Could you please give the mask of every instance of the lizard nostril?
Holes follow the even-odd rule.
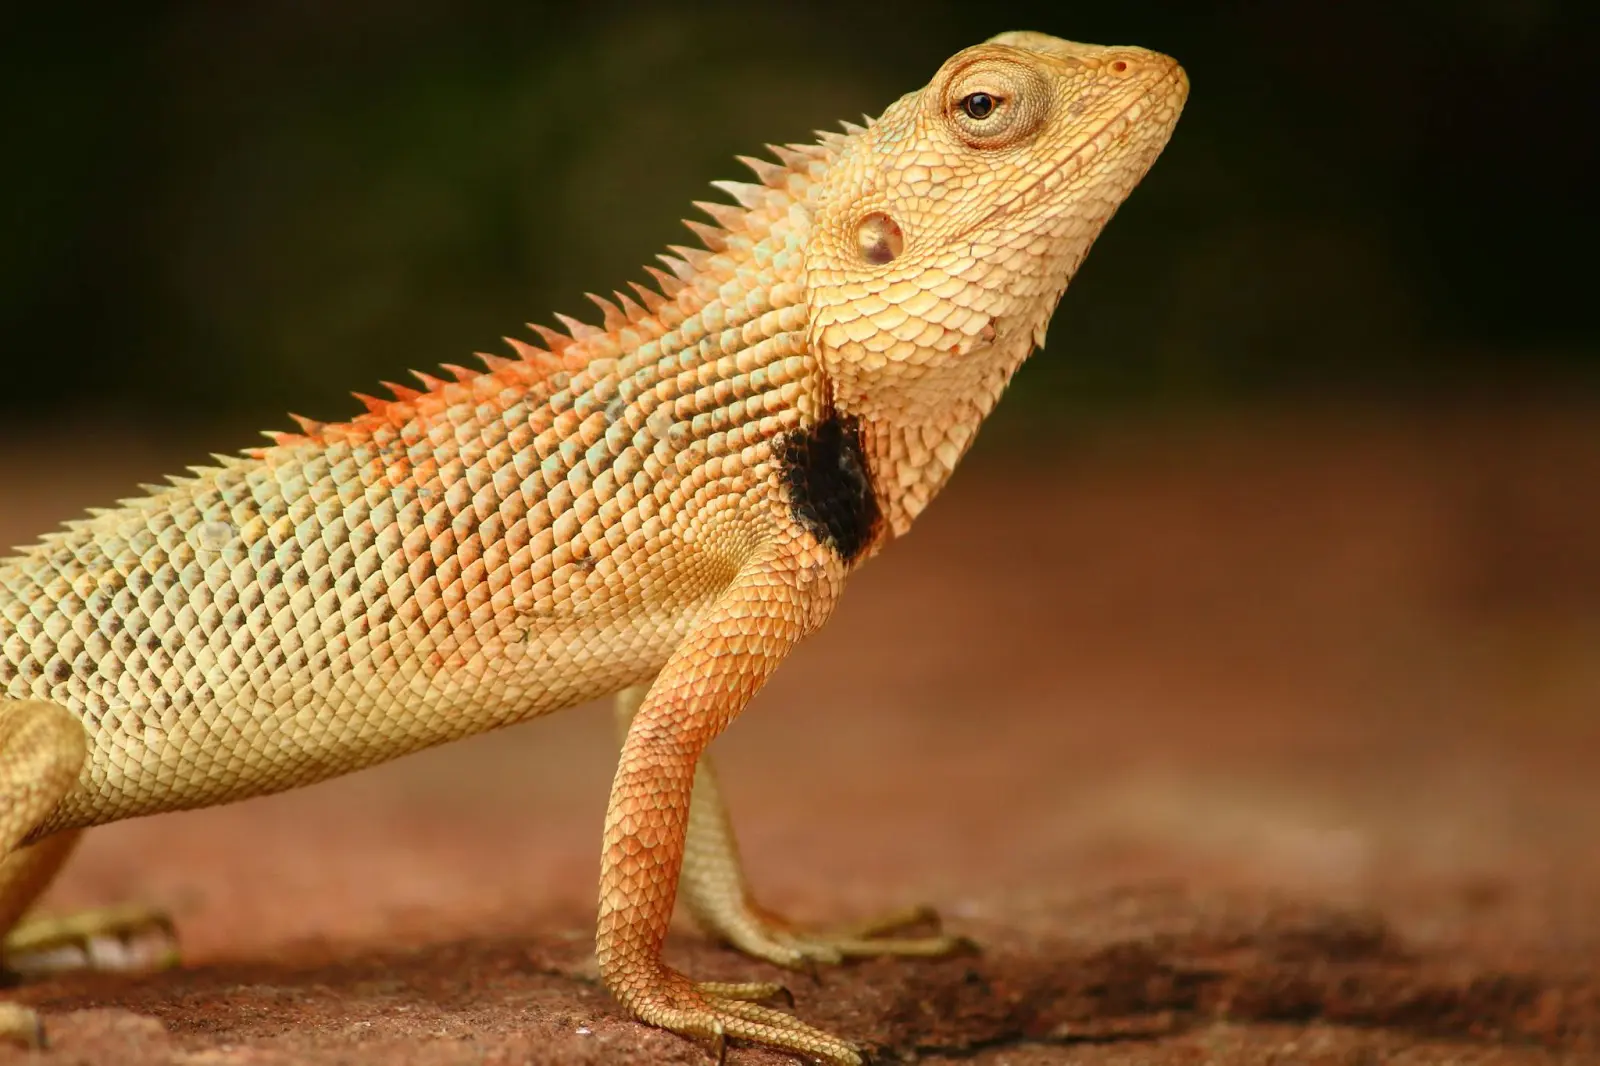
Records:
[[[1119,74],[1123,74],[1128,72],[1130,68],[1130,64],[1125,60],[1118,59],[1110,64],[1110,70],[1115,73]]]
[[[903,232],[897,223],[885,212],[875,211],[864,216],[858,224],[858,237],[861,256],[868,262],[875,265],[887,264],[902,253],[904,241]]]

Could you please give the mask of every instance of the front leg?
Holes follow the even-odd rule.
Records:
[[[675,651],[635,715],[624,742],[607,812],[603,847],[597,954],[603,980],[619,1000],[641,1020],[710,1043],[720,1055],[725,1037],[756,1042],[836,1064],[860,1064],[861,1057],[850,1044],[755,1001],[779,992],[772,984],[698,984],[664,964],[661,955],[682,869],[695,767],[708,744],[733,720],[795,645],[827,617],[842,585],[844,566],[835,553],[808,535],[796,534],[767,549],[746,567]]]
[[[848,958],[888,956],[938,956],[974,947],[968,939],[938,934],[939,916],[930,906],[909,907],[848,926],[821,930],[805,929],[758,903],[750,891],[729,813],[722,797],[710,753],[700,758],[695,773],[679,892],[681,901],[703,930],[748,955],[791,969],[810,968],[817,964],[836,964]],[[643,684],[623,691],[616,698],[615,711],[619,732],[623,738],[649,689]],[[932,927],[935,934],[922,936],[889,935],[919,926]]]

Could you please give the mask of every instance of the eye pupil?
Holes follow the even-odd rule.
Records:
[[[965,113],[974,120],[983,120],[994,111],[996,104],[994,97],[987,93],[975,92],[962,99],[961,105]]]

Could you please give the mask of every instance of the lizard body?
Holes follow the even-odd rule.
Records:
[[[639,1018],[715,1042],[738,1036],[837,1062],[858,1061],[849,1045],[756,1002],[772,985],[695,985],[659,961],[677,890],[710,929],[755,955],[788,965],[861,953],[945,951],[948,938],[808,937],[750,903],[703,749],[739,712],[796,643],[827,620],[849,573],[908,527],[948,478],[1015,369],[1040,342],[1057,301],[1098,232],[1164,147],[1188,90],[1175,62],[1148,50],[1074,45],[1036,34],[1007,34],[964,52],[870,124],[773,150],[778,162],[748,160],[759,183],[718,183],[736,203],[701,205],[716,225],[690,223],[705,247],[671,249],[652,287],[601,299],[599,327],[560,317],[566,332],[537,328],[543,343],[403,387],[346,423],[313,423],[81,519],[0,563],[0,870],[0,925],[10,928],[67,853],[74,830],[117,819],[283,790],[617,692],[625,737],[605,826],[598,947],[605,982]]]

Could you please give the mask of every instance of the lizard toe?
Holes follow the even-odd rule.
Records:
[[[630,1010],[642,1021],[695,1040],[708,1047],[719,1063],[724,1059],[727,1040],[756,1044],[795,1054],[832,1066],[864,1066],[863,1053],[847,1042],[780,1010],[755,1001],[788,995],[786,988],[770,983],[694,983],[675,971],[667,970],[648,988],[638,990],[628,997]]]
[[[5,936],[0,951],[6,971],[23,976],[38,976],[72,970],[143,971],[170,968],[178,964],[177,933],[171,918],[164,910],[140,904],[129,904],[25,921]]]
[[[904,908],[874,918],[829,929],[807,930],[777,915],[752,905],[735,921],[714,930],[736,948],[752,956],[789,969],[815,971],[818,965],[835,965],[848,959],[880,957],[932,957],[977,951],[977,945],[968,938],[942,934],[938,913],[926,905]],[[922,926],[924,935],[891,935],[910,932]]]

